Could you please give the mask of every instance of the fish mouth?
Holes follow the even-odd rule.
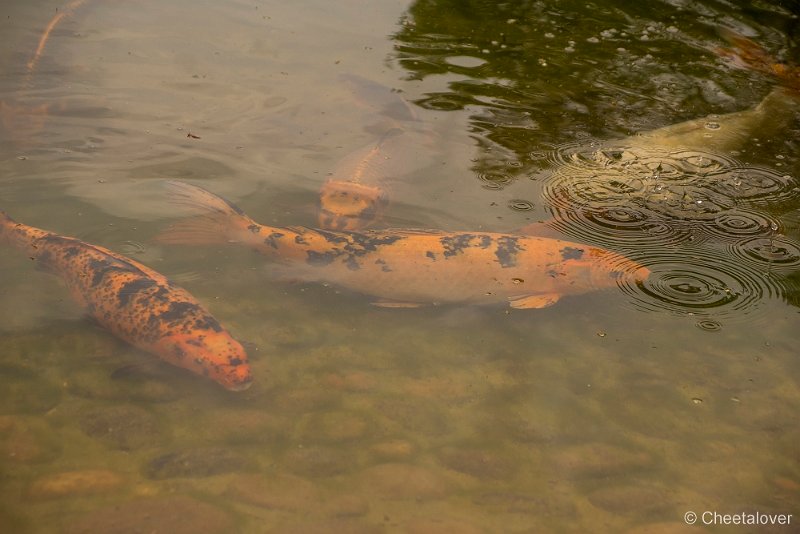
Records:
[[[249,378],[241,382],[223,385],[228,390],[234,392],[239,392],[244,391],[248,389],[252,386],[253,382],[253,378]]]

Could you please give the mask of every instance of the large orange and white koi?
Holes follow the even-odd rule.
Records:
[[[0,211],[0,242],[13,246],[26,254],[45,270],[62,277],[75,300],[84,307],[92,318],[119,338],[172,364],[210,378],[230,390],[243,390],[252,382],[246,351],[190,293],[168,281],[164,276],[133,260],[101,247],[16,222]]]
[[[170,182],[173,199],[202,210],[204,214],[172,225],[157,238],[160,243],[181,244],[208,244],[234,242],[248,246],[277,261],[273,269],[281,278],[326,282],[374,297],[376,306],[407,307],[443,303],[467,303],[482,304],[508,302],[513,308],[541,308],[554,304],[562,297],[615,286],[623,279],[634,281],[646,279],[650,274],[646,268],[616,253],[599,248],[550,238],[487,232],[450,232],[400,229],[357,232],[324,230],[304,227],[275,227],[258,224],[234,205],[200,187],[180,182]]]

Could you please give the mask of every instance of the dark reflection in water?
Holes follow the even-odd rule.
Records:
[[[542,197],[545,209],[554,218],[548,225],[577,240],[621,250],[650,267],[655,276],[644,286],[625,288],[637,307],[745,318],[768,299],[784,297],[785,276],[798,268],[798,235],[782,235],[780,215],[799,206],[797,139],[800,95],[770,89],[782,81],[754,71],[734,69],[718,52],[727,45],[720,35],[720,29],[753,36],[775,52],[776,60],[792,61],[791,43],[798,19],[784,3],[736,4],[712,2],[686,4],[671,2],[630,3],[430,1],[416,1],[402,21],[403,29],[396,34],[398,62],[417,79],[443,75],[448,88],[415,101],[424,108],[444,110],[462,109],[469,111],[469,129],[477,146],[473,169],[484,188],[501,189],[530,178],[529,190]]]

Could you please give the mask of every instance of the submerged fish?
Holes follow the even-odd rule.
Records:
[[[320,230],[303,227],[272,227],[256,223],[234,205],[199,187],[179,182],[170,182],[175,200],[203,210],[204,215],[175,224],[158,237],[158,242],[180,244],[205,244],[235,242],[249,246],[282,264],[272,269],[281,277],[309,281],[329,282],[376,298],[374,304],[386,307],[411,307],[429,304],[462,302],[480,304],[507,302],[514,308],[542,308],[553,304],[564,296],[615,286],[621,281],[642,281],[650,275],[647,269],[620,255],[600,248],[549,238],[486,232],[449,232],[400,229],[358,232]]]
[[[680,148],[699,149],[722,154],[744,148],[751,143],[755,133],[764,138],[781,134],[794,121],[796,112],[800,110],[800,69],[796,66],[780,63],[770,56],[769,52],[755,42],[729,30],[721,29],[720,33],[733,48],[718,48],[713,51],[723,57],[730,58],[736,67],[763,73],[772,77],[779,84],[754,108],[721,115],[713,115],[660,128],[627,140],[632,147],[668,149]]]
[[[21,104],[26,99],[26,95],[30,90],[33,83],[33,77],[51,36],[55,28],[65,19],[72,16],[88,0],[72,0],[52,17],[42,34],[35,50],[25,66],[25,74],[18,90],[17,103],[9,100],[0,102],[0,130],[8,133],[8,137],[16,143],[24,143],[44,129],[47,118],[53,107],[51,104],[41,104],[36,106]]]
[[[231,390],[243,390],[251,384],[251,372],[244,349],[194,297],[185,290],[172,284],[162,275],[135,261],[98,246],[15,222],[4,213],[0,211],[0,243],[9,244],[27,254],[42,268],[62,278],[76,301],[87,309],[89,315],[119,338],[172,364],[210,378]]]
[[[332,230],[361,230],[374,224],[380,217],[388,204],[387,186],[388,182],[424,166],[426,158],[420,156],[420,148],[429,142],[430,133],[425,131],[411,104],[396,92],[387,87],[355,75],[340,75],[357,97],[356,101],[363,103],[388,121],[379,139],[353,151],[339,161],[328,179],[321,188],[319,202],[319,227]]]

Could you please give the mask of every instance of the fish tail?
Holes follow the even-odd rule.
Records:
[[[167,183],[170,199],[173,203],[190,209],[200,215],[173,224],[156,236],[155,241],[164,244],[182,244],[203,245],[225,243],[231,241],[235,241],[239,231],[256,223],[235,205],[200,187],[179,181],[171,181]]]
[[[47,232],[19,223],[14,220],[4,212],[0,210],[0,244],[10,245],[18,249],[25,250],[29,250],[34,240],[47,234]]]

